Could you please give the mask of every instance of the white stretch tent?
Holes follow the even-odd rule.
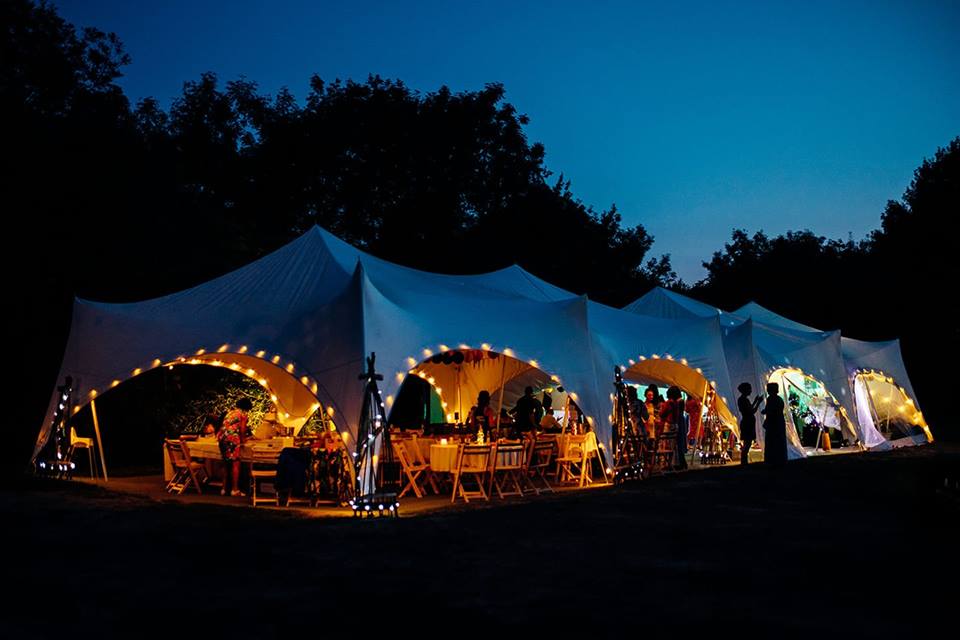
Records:
[[[662,355],[664,361],[652,368],[696,395],[709,379],[723,398],[733,397],[716,320],[666,321],[642,317],[589,301],[550,284],[515,266],[482,275],[460,276],[432,274],[392,264],[361,252],[317,226],[296,240],[246,266],[195,287],[163,297],[134,303],[108,304],[76,299],[70,333],[58,381],[72,375],[78,407],[149,368],[179,364],[206,364],[229,367],[260,381],[275,397],[288,424],[301,425],[318,407],[327,412],[352,449],[355,441],[364,383],[357,380],[367,354],[375,351],[377,371],[385,376],[380,388],[388,411],[402,382],[411,371],[428,371],[427,361],[434,353],[463,348],[492,350],[520,361],[508,397],[523,380],[548,380],[564,387],[595,426],[600,443],[610,448],[613,368],[619,364],[631,369],[640,356]],[[34,458],[49,438],[56,398],[54,394],[38,437]],[[434,381],[449,407],[454,386]],[[473,398],[459,400],[463,413]]]
[[[846,355],[853,347],[841,348],[844,343],[839,331],[824,332],[783,317],[755,303],[749,303],[731,313],[659,287],[625,307],[630,312],[664,318],[717,317],[723,336],[724,351],[730,380],[734,388],[742,381],[750,382],[755,392],[762,391],[770,374],[781,368],[797,369],[820,382],[842,408],[861,443],[868,448],[886,448],[887,442],[871,423],[859,420]],[[792,458],[804,457],[805,453],[795,433],[788,429],[788,455]],[[762,429],[758,429],[758,438],[763,439]],[[848,344],[872,344],[853,341]]]

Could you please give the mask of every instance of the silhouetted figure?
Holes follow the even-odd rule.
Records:
[[[646,436],[645,426],[650,417],[645,403],[639,400],[637,387],[628,385],[626,390],[629,409],[629,416],[631,423],[633,434],[642,437]]]
[[[676,445],[676,458],[674,466],[684,470],[687,466],[685,460],[687,440],[687,432],[684,417],[684,404],[681,390],[676,386],[671,386],[667,392],[667,399],[661,409],[661,419],[665,429],[675,429]]]
[[[779,387],[777,383],[768,383],[767,388],[767,396],[766,405],[762,411],[765,416],[763,426],[765,433],[764,461],[774,465],[780,465],[786,462],[787,458],[786,445],[786,426],[784,414],[785,406],[783,399],[778,395]]]
[[[543,408],[540,402],[533,395],[533,388],[530,386],[526,386],[524,395],[517,402],[512,412],[515,418],[515,428],[518,433],[527,433],[533,431],[538,424],[543,415]]]
[[[762,400],[762,395],[758,395],[752,402],[749,398],[749,395],[752,391],[752,387],[749,383],[745,382],[738,385],[738,390],[741,394],[738,399],[738,408],[741,418],[740,422],[741,456],[741,464],[749,464],[749,451],[757,437],[756,428],[756,419],[755,414],[758,407]]]
[[[562,427],[560,423],[553,414],[552,407],[552,397],[544,393],[542,404],[544,410],[544,414],[540,421],[540,430],[546,433],[562,433]]]
[[[485,390],[481,390],[478,395],[477,405],[471,409],[467,419],[467,425],[471,434],[476,435],[479,430],[483,430],[486,437],[490,437],[490,431],[495,419],[495,412],[490,406],[490,396],[489,392]]]

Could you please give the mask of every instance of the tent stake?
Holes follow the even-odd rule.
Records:
[[[96,409],[95,400],[91,400],[90,405],[96,434],[98,451],[101,459],[101,465],[103,473],[104,481],[107,482],[108,478],[101,436],[99,425],[98,415]]]

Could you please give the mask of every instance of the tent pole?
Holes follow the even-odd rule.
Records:
[[[96,409],[95,400],[91,400],[90,404],[97,442],[97,446],[101,461],[101,465],[103,473],[104,481],[108,481],[107,468],[106,470],[104,451],[103,451],[101,435],[99,424],[98,415]]]
[[[499,434],[501,419],[501,415],[503,407],[504,379],[505,377],[505,364],[506,356],[500,353],[501,363],[501,372],[499,398],[499,404],[496,416],[497,430]]]
[[[457,392],[457,419],[458,423],[463,417],[462,406],[461,386],[460,377],[461,365],[457,363],[456,368]]]
[[[705,428],[705,418],[703,415],[703,409],[707,409],[707,417],[709,417],[709,408],[706,404],[707,394],[709,386],[709,382],[704,377],[704,389],[701,398],[701,414],[699,418],[699,424],[694,448],[691,454],[691,459],[690,466],[693,466],[696,456],[696,451],[700,448],[703,432]]]

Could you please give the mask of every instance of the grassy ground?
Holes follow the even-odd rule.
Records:
[[[960,448],[937,445],[884,453],[838,456],[791,463],[782,469],[726,467],[659,478],[619,490],[598,490],[378,521],[308,518],[293,513],[181,502],[107,491],[97,487],[22,479],[0,491],[7,540],[4,574],[8,579],[0,636],[67,637],[103,635],[272,637],[304,632],[319,637],[348,626],[365,637],[376,633],[421,637],[474,637],[494,626],[503,635],[587,632],[594,636],[778,634],[883,636],[953,634],[960,570],[960,497],[942,489],[945,476],[958,477]]]

